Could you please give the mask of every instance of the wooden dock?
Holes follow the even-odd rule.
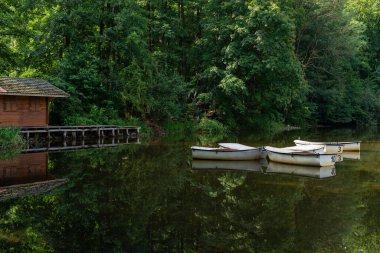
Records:
[[[110,136],[114,137],[115,136],[136,137],[140,135],[140,127],[134,126],[126,126],[102,125],[96,125],[94,126],[57,126],[35,127],[22,127],[21,132],[26,138],[28,140],[36,135],[40,137],[46,137],[47,139],[51,139],[56,137],[65,139],[70,138],[76,139],[77,137],[81,138],[85,138],[88,136],[92,136],[103,137]]]

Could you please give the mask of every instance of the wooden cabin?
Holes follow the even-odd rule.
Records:
[[[68,97],[67,93],[54,86],[47,81],[39,79],[6,77],[0,77],[0,127],[7,126],[25,127],[34,126],[47,126],[49,123],[49,114],[48,107],[52,99],[59,97]]]

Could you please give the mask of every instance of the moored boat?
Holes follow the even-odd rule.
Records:
[[[302,151],[295,151],[287,149],[282,148],[278,148],[267,146],[264,148],[267,150],[269,159],[270,160],[275,162],[291,164],[295,164],[313,166],[330,166],[335,164],[336,160],[336,154],[321,154]]]
[[[342,153],[344,149],[345,150],[347,144],[347,148],[353,148],[353,146],[349,145],[349,143],[343,144],[343,142],[313,142],[298,140],[294,140],[294,142],[297,146],[310,145],[325,145],[326,147],[325,153]],[[360,141],[359,143],[359,150],[360,148]]]
[[[275,173],[293,175],[309,177],[318,178],[322,179],[323,178],[327,178],[332,177],[336,175],[336,170],[334,165],[330,166],[318,167],[312,166],[296,165],[279,163],[270,161],[266,170],[266,173]]]
[[[205,147],[193,146],[192,148],[191,146],[193,159],[220,160],[253,160],[260,159],[261,157],[261,149],[252,147],[251,149],[241,150],[234,149],[221,147],[215,148]]]

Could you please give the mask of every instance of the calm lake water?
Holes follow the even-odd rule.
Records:
[[[290,131],[272,135],[259,135],[251,134],[238,137],[223,138],[198,136],[169,138],[110,148],[81,150],[73,152],[25,154],[11,161],[0,161],[2,178],[0,191],[3,195],[0,207],[0,252],[269,252],[380,252],[380,134],[375,131],[339,130],[321,129],[319,130]],[[327,140],[332,141],[363,140],[360,160],[343,159],[325,178],[318,178],[319,168],[311,171],[278,166],[273,169],[252,164],[251,170],[192,169],[190,145],[205,145],[220,141],[237,142],[254,146],[289,146],[298,137],[308,140]],[[17,184],[14,188],[8,186]]]

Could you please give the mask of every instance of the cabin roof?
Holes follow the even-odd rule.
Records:
[[[0,95],[26,96],[54,97],[68,97],[69,94],[56,87],[45,80],[40,79],[28,78],[4,77],[0,77]]]

